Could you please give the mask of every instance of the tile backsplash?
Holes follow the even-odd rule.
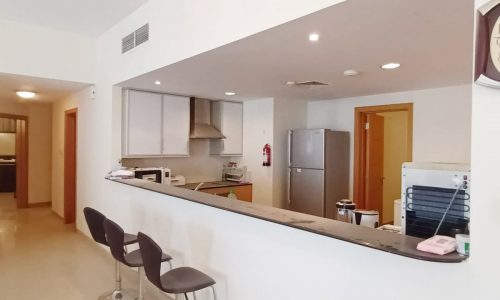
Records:
[[[186,182],[189,183],[198,182],[217,181],[221,180],[222,174],[222,168],[224,164],[230,161],[240,161],[239,157],[234,158],[230,157],[213,156],[209,154],[209,140],[202,139],[198,140],[194,139],[190,141],[190,157],[143,158],[122,158],[122,165],[126,167],[169,167],[174,175],[182,175],[186,177]]]

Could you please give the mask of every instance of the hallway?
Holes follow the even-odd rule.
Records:
[[[0,290],[2,294],[1,299],[23,300],[27,299],[48,300],[60,299],[83,300],[95,299],[106,291],[111,290],[114,286],[113,260],[108,252],[100,249],[95,243],[80,233],[76,232],[73,225],[64,225],[61,219],[53,213],[50,207],[34,208],[18,210],[15,206],[15,201],[12,194],[0,193]],[[136,273],[131,271],[126,268],[122,268],[124,275],[123,286],[136,288],[137,283]],[[157,299],[149,294],[148,299]],[[160,299],[169,299],[165,297]]]

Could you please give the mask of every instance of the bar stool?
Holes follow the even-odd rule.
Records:
[[[122,228],[117,224],[109,219],[105,219],[103,223],[107,241],[109,245],[112,255],[116,260],[122,263],[127,266],[134,268],[138,268],[139,284],[138,296],[134,299],[140,300],[144,299],[143,292],[143,262],[140,249],[127,253],[124,247],[124,236],[125,234]],[[172,268],[171,262],[170,262],[173,258],[166,254],[162,254],[160,257],[160,262],[167,262],[170,264],[170,268]],[[125,295],[128,296],[119,298],[125,300],[130,295]]]
[[[85,207],[83,211],[84,211],[85,218],[90,231],[92,237],[94,241],[98,243],[109,247],[106,237],[103,223],[106,218],[103,214],[98,211],[94,209],[89,207]],[[115,289],[112,291],[106,293],[99,297],[98,300],[119,299],[118,297],[126,292],[121,288],[121,278],[118,260],[115,260]],[[124,245],[128,245],[132,244],[137,243],[137,237],[138,236],[126,233],[123,238]],[[126,291],[129,293],[131,291]]]
[[[140,231],[138,234],[138,240],[143,262],[146,275],[150,282],[152,283],[163,292],[174,294],[184,294],[185,298],[188,299],[187,293],[193,293],[194,299],[196,299],[196,291],[209,287],[212,289],[214,300],[216,300],[215,281],[207,275],[193,268],[187,267],[183,267],[172,269],[164,274],[160,275],[162,259],[163,252],[157,243],[153,241],[150,237]]]

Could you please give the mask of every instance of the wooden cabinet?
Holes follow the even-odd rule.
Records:
[[[210,152],[212,155],[231,156],[240,156],[243,152],[243,104],[238,102],[216,101],[212,103],[211,110],[211,123],[227,138],[219,140],[210,140]]]
[[[228,187],[211,188],[198,190],[201,192],[227,197],[231,189],[232,189],[234,193],[235,193],[238,200],[246,201],[248,202],[252,202],[252,186],[253,185],[249,184],[247,185]]]
[[[169,156],[189,156],[189,119],[190,115],[189,101],[188,97],[175,96],[156,93],[131,90],[124,90],[123,113],[123,137],[122,152],[123,156],[128,157]]]
[[[0,192],[16,192],[16,164],[6,164],[0,163]]]

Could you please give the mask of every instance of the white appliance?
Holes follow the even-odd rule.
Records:
[[[352,223],[358,225],[373,228],[377,228],[379,225],[379,212],[375,210],[364,210],[358,209],[360,210],[354,210],[353,214]]]
[[[401,225],[403,234],[426,238],[433,236],[448,207],[450,206],[438,234],[454,236],[458,231],[467,232],[470,215],[470,165],[445,163],[404,163],[402,169]],[[456,197],[450,207],[451,200],[457,191]]]
[[[159,167],[150,167],[146,168],[136,168],[132,169],[135,178],[157,183],[171,185],[185,185],[185,180],[184,176],[179,175],[175,176],[172,176],[172,172],[169,168]]]

